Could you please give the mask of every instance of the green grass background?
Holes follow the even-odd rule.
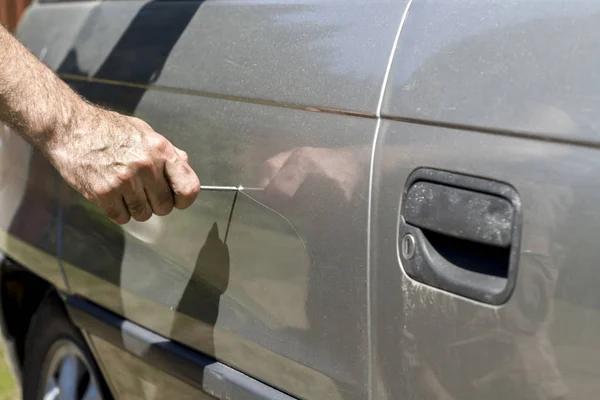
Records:
[[[0,342],[0,400],[17,400],[21,398],[18,386],[15,381],[15,380],[5,359],[5,350],[4,345]]]

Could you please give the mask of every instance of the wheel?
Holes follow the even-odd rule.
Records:
[[[69,320],[60,301],[56,296],[50,295],[45,298],[33,317],[25,344],[25,358],[23,370],[23,400],[108,400],[108,392],[96,365],[80,332]]]

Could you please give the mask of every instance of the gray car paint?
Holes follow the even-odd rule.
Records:
[[[187,152],[203,184],[256,186],[269,158],[288,151],[292,156],[286,166],[290,171],[307,169],[304,185],[289,199],[272,187],[263,194],[240,192],[232,209],[234,193],[206,191],[191,209],[141,224],[131,223],[122,229],[109,222],[100,212],[63,184],[61,188],[62,232],[61,259],[72,291],[156,332],[179,341],[286,392],[301,398],[365,398],[368,384],[366,236],[369,150],[361,157],[350,189],[329,179],[321,165],[331,153],[344,162],[351,154],[344,150],[353,146],[370,147],[376,127],[375,113],[394,39],[404,8],[404,2],[386,1],[369,2],[252,2],[210,1],[183,3],[108,2],[84,5],[60,5],[60,12],[46,13],[55,5],[34,5],[21,26],[26,43],[34,52],[43,51],[59,74],[90,100],[142,118]],[[64,27],[72,17],[81,28],[62,32],[61,44],[54,44],[44,36],[44,26]],[[132,369],[133,393],[143,399],[146,385]],[[95,353],[106,366],[122,356],[103,348]],[[116,388],[122,376],[109,377]],[[336,245],[330,237],[344,237]]]
[[[57,260],[58,226],[58,196],[57,189],[59,181],[55,171],[48,161],[39,153],[35,151],[19,136],[7,127],[0,123],[0,204],[2,208],[0,215],[0,249],[15,261],[23,265],[32,265],[31,270],[57,287],[62,290],[66,288],[64,279]],[[34,225],[31,220],[37,221]]]
[[[374,376],[379,376],[392,398],[504,399],[509,398],[546,399],[562,398],[584,399],[597,397],[599,364],[597,270],[598,191],[595,177],[598,166],[597,76],[600,65],[596,56],[598,4],[594,2],[478,1],[452,1],[420,0],[412,4],[398,44],[382,111],[386,119],[378,136],[374,162],[371,240],[372,289]],[[400,195],[408,174],[417,167],[432,167],[511,183],[520,194],[524,215],[518,276],[515,291],[507,303],[499,307],[486,306],[424,285],[405,276],[398,253]]]
[[[555,0],[542,2],[527,0],[498,1],[490,0],[419,0],[413,2],[398,45],[382,112],[384,116],[421,121],[435,121],[441,123],[502,132],[517,132],[543,139],[551,137],[566,141],[598,145],[598,120],[595,105],[600,91],[595,47],[600,34],[596,27],[599,20],[600,2],[580,0],[566,2]],[[540,119],[528,118],[530,113],[548,113],[544,120],[557,119],[557,128],[539,123]],[[558,128],[561,120],[568,117],[575,122],[567,130]]]
[[[76,54],[79,73],[94,76],[98,68],[113,50],[141,9],[145,12],[154,8],[168,13],[170,9],[189,9],[189,22],[172,48],[165,63],[147,83],[137,71],[124,69],[111,72],[111,78],[131,83],[152,84],[159,87],[176,88],[201,94],[290,107],[315,107],[357,113],[372,113],[375,109],[393,38],[402,10],[402,3],[389,0],[320,2],[303,0],[291,1],[233,1],[209,0],[178,5],[159,3],[150,7],[142,1],[108,2],[95,9],[89,16],[72,45],[72,51]],[[124,52],[129,49],[122,49],[121,58],[132,57]]]
[[[364,2],[252,2],[252,10],[238,2],[209,1],[199,7],[165,60],[153,60],[151,47],[144,58],[161,72],[155,75],[126,57],[125,46],[109,65],[138,66],[146,75],[136,81],[136,68],[101,69],[142,4],[135,2],[33,6],[18,33],[36,54],[41,54],[77,88],[110,105],[138,115],[187,151],[204,184],[256,186],[262,167],[278,170],[282,158],[268,158],[290,150],[283,175],[306,174],[305,182],[293,195],[276,179],[265,193],[206,192],[190,211],[118,229],[64,185],[60,196],[64,221],[62,261],[74,291],[142,325],[212,355],[257,378],[301,398],[433,398],[437,399],[554,398],[587,399],[597,397],[600,353],[597,337],[600,322],[595,269],[598,192],[593,184],[598,162],[595,76],[598,72],[595,54],[597,6],[594,2],[480,1],[413,0],[402,29],[380,111],[377,104],[387,61],[406,2]],[[506,305],[489,307],[415,282],[404,274],[398,256],[398,225],[400,196],[409,172],[425,165],[507,182],[520,193],[524,215],[519,273],[515,292]],[[126,383],[129,398],[146,398],[172,389],[195,395],[134,359],[96,338],[99,359],[107,366],[119,361],[131,368],[105,368],[116,388]],[[210,261],[197,263],[202,246]],[[372,171],[370,167],[373,137],[377,136]],[[215,302],[218,308],[206,309],[207,300]],[[230,265],[224,272],[209,265]],[[357,50],[372,47],[367,56]],[[379,110],[383,118],[377,131]]]

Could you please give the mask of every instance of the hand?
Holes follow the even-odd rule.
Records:
[[[100,206],[115,223],[126,224],[131,217],[138,221],[146,221],[154,214],[161,216],[169,214],[173,208],[185,209],[193,203],[200,189],[200,182],[188,162],[187,154],[173,146],[168,140],[156,132],[142,120],[91,106],[65,131],[55,135],[56,139],[47,147],[47,156],[67,182],[89,200]]]
[[[359,183],[364,179],[368,169],[368,162],[370,154],[370,148],[341,148],[333,149],[323,148],[301,147],[276,155],[265,162],[261,170],[260,186],[265,187],[268,197],[274,195],[278,197],[290,198],[294,197],[299,188],[307,179],[311,178],[321,182],[325,182],[330,190],[340,192],[347,202],[351,199]]]

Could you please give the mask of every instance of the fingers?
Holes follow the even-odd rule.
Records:
[[[161,216],[167,215],[172,211],[174,204],[173,193],[164,176],[162,174],[159,179],[144,179],[143,183],[134,180],[124,183],[122,187],[102,199],[99,204],[106,212],[109,218],[118,224],[126,224],[132,218],[139,222],[147,221],[154,214]]]
[[[161,216],[168,215],[172,210],[174,206],[174,197],[171,189],[163,171],[158,172],[154,167],[152,170],[145,174],[144,181],[144,189],[149,204],[154,214]]]
[[[165,174],[174,195],[174,206],[179,209],[184,209],[190,206],[195,200],[200,190],[200,183],[198,178],[195,173],[186,161],[187,155],[183,158],[181,151],[177,149],[178,157],[167,161],[165,165]]]
[[[175,147],[174,148],[179,156],[182,158],[185,163],[189,163],[189,161],[188,154],[184,151]]]
[[[151,208],[154,214],[158,216],[166,216],[173,210],[174,204],[173,192],[164,178],[155,185],[155,186],[146,188],[146,195]]]
[[[100,201],[99,206],[104,209],[108,217],[114,222],[118,224],[125,224],[129,222],[130,218],[130,214],[121,196],[114,196],[114,197]]]
[[[167,142],[168,146],[160,151],[151,162],[138,162],[135,168],[126,173],[122,173],[118,180],[120,183],[109,195],[104,197],[101,205],[113,221],[119,224],[125,224],[132,218],[139,222],[147,221],[153,213],[159,216],[164,216],[170,213],[174,207],[184,209],[190,206],[195,200],[200,189],[200,184],[196,175],[189,165],[186,153],[174,147]],[[105,200],[109,197],[114,200]],[[161,163],[161,159],[167,159]]]
[[[148,220],[153,214],[164,216],[170,213],[174,208],[185,209],[195,201],[200,189],[200,184],[197,176],[190,166],[187,154],[183,151],[174,147],[165,137],[153,131],[149,125],[138,119],[118,115],[113,119],[121,124],[109,125],[109,133],[106,147],[112,151],[104,157],[110,161],[102,164],[92,160],[88,164],[97,165],[96,176],[91,185],[83,179],[82,188],[91,187],[86,196],[101,206],[113,221],[120,224],[126,223],[132,218],[141,222]],[[123,132],[129,132],[126,138],[122,138]]]
[[[123,192],[123,200],[131,217],[137,221],[141,222],[146,221],[151,217],[153,212],[143,187],[137,184],[134,180],[131,185]]]

